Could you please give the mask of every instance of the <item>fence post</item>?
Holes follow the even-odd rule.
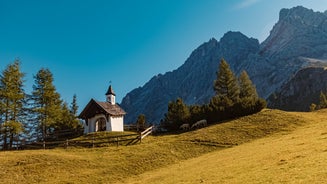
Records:
[[[139,135],[139,140],[141,144],[142,136],[142,132],[140,132]]]
[[[92,148],[94,148],[94,134],[92,137]]]
[[[65,148],[68,149],[68,145],[69,145],[68,139],[66,139],[66,143]]]
[[[46,143],[47,142],[43,141],[43,149],[46,149]]]

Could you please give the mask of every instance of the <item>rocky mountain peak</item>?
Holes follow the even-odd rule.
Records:
[[[230,62],[231,68],[235,71],[233,72],[240,73],[241,71],[241,67],[244,62],[246,58],[244,58],[244,54],[235,54],[235,52],[244,53],[254,53],[258,52],[259,48],[259,43],[258,39],[250,38],[246,36],[240,32],[234,32],[230,31],[226,33],[225,33],[223,37],[220,40],[220,49],[222,52],[222,56],[228,61],[232,61],[234,62]]]
[[[230,31],[226,33],[225,33],[221,39],[220,40],[221,47],[226,48],[226,50],[230,49],[234,49],[230,47],[243,47],[244,49],[257,50],[259,47],[259,42],[258,40],[253,38],[249,38],[240,32],[234,32]],[[245,45],[248,46],[250,46],[250,48],[246,48],[244,47]],[[240,44],[235,44],[238,43]]]
[[[220,43],[224,44],[227,43],[233,43],[238,41],[242,42],[246,41],[244,42],[258,42],[258,40],[253,38],[249,38],[245,35],[238,31],[229,31],[227,32],[226,32],[220,40]]]
[[[284,58],[281,56],[294,57],[298,56],[309,57],[317,57],[317,55],[322,55],[318,57],[323,57],[326,48],[322,45],[326,45],[327,39],[327,18],[326,14],[319,12],[314,12],[313,10],[305,8],[301,6],[298,6],[290,9],[283,9],[280,11],[279,20],[274,26],[270,33],[269,37],[261,44],[260,51],[260,55],[261,55],[271,60],[278,59],[280,60]]]
[[[290,23],[294,25],[301,26],[316,26],[316,27],[322,24],[326,19],[326,13],[316,12],[315,12],[311,9],[307,9],[307,8],[300,6],[299,6],[289,9],[282,9],[279,14],[279,21],[285,21]]]
[[[192,58],[196,58],[205,56],[206,55],[212,51],[212,50],[217,48],[219,45],[218,41],[214,38],[211,38],[209,41],[202,44],[196,49],[193,51],[189,57],[186,62],[188,61],[192,61]]]
[[[286,19],[292,18],[296,19],[304,16],[305,15],[312,14],[315,12],[311,9],[308,9],[302,6],[295,6],[297,7],[289,8],[291,9],[285,8],[281,9],[279,13],[279,21],[284,20],[288,20]]]

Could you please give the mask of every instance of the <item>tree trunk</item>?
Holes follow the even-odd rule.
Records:
[[[0,121],[0,143],[2,139],[1,140],[2,135],[1,137],[2,133],[2,125]]]
[[[9,146],[10,151],[12,149],[13,141],[14,134],[12,132],[10,135]]]
[[[7,134],[6,129],[4,129],[4,133],[3,144],[3,150],[6,150],[7,148]]]

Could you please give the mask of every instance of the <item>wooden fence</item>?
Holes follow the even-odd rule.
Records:
[[[154,128],[154,126],[152,126],[148,128],[147,129],[140,133],[139,138],[140,143],[142,140],[143,139],[148,135],[152,133]]]
[[[58,140],[52,141],[52,136],[49,134],[47,141],[17,141],[13,146],[12,150],[29,149],[51,149],[60,147],[64,148],[75,147],[85,147],[89,148],[109,146],[124,146],[133,145],[137,143],[141,143],[144,138],[153,132],[154,128],[153,125],[142,132],[122,135],[106,136],[99,137],[99,135],[95,134],[90,134],[83,138],[69,139],[59,139],[57,138],[63,135],[71,134],[70,131],[57,133],[53,135],[54,139]]]
[[[137,131],[137,125],[135,124],[128,124],[124,125],[124,131]]]
[[[80,128],[78,129],[74,129],[60,130],[49,133],[46,136],[46,140],[58,140],[67,139],[67,138],[69,139],[81,136],[82,134],[83,136],[84,128]]]
[[[25,143],[27,144],[15,146],[20,148],[21,149],[49,149],[61,147],[63,148],[76,147],[83,147],[92,148],[96,147],[113,146],[126,145],[131,141],[139,138],[139,134],[127,134],[125,135],[110,136],[104,137],[100,137],[91,136],[86,138],[80,139],[74,139],[70,140],[68,139],[61,141],[51,141],[31,142],[27,142]]]
[[[124,146],[133,145],[137,143],[141,143],[144,138],[153,132],[153,125],[142,132],[133,134],[118,135],[114,136],[96,137],[95,134],[92,134],[87,137],[80,139],[74,139],[68,140],[70,139],[55,141],[51,141],[29,142],[21,142],[20,144],[16,144],[15,147],[17,149],[51,149],[60,147],[64,148],[75,147],[83,147],[92,148],[96,147],[113,146]]]

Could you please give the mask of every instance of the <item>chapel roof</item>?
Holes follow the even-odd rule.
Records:
[[[97,114],[104,114],[114,116],[122,116],[126,114],[126,112],[117,104],[112,104],[108,102],[102,102],[96,101],[93,99],[91,99],[89,103],[86,106],[81,113],[80,112],[79,118],[85,119],[93,117]]]

